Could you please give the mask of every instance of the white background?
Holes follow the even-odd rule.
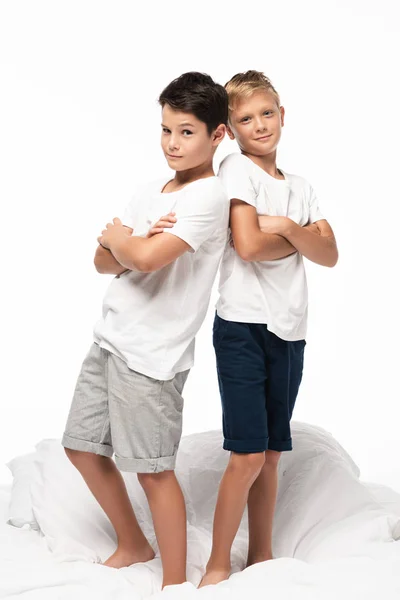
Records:
[[[287,116],[279,154],[279,166],[309,179],[317,191],[321,208],[336,232],[341,260],[333,270],[307,263],[310,293],[310,319],[304,378],[293,418],[319,425],[331,431],[360,465],[363,479],[389,484],[400,490],[399,431],[400,404],[398,231],[399,227],[399,9],[396,0],[291,1],[261,2],[156,2],[67,0],[0,2],[0,67],[1,319],[0,481],[12,480],[5,463],[17,454],[29,452],[40,439],[61,437],[80,364],[90,344],[93,324],[100,314],[102,297],[111,277],[97,274],[92,263],[98,234],[109,219],[121,215],[137,184],[168,172],[159,144],[160,112],[156,97],[169,81],[189,69],[207,72],[223,85],[234,73],[252,68],[265,71],[279,91]],[[211,341],[211,327],[216,293],[215,289],[208,316],[197,338],[197,361],[186,387],[184,433],[220,428],[220,407]],[[226,139],[216,155],[215,168],[226,154],[236,150],[235,143]]]

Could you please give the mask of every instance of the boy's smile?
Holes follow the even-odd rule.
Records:
[[[269,134],[258,138],[256,138],[256,141],[264,141],[268,139],[273,135],[271,134]]]

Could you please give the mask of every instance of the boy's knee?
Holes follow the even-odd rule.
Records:
[[[244,454],[232,452],[230,463],[230,467],[236,470],[241,472],[253,474],[259,472],[262,468],[265,462],[265,452],[249,453]]]
[[[265,455],[265,461],[264,465],[267,469],[269,467],[275,468],[277,467],[281,456],[281,452],[276,451],[272,450],[266,450]]]
[[[83,463],[90,461],[98,460],[98,455],[89,452],[78,450],[67,448],[64,447],[65,454],[74,466],[77,466]]]
[[[160,486],[160,484],[168,479],[172,476],[174,476],[174,471],[165,471],[157,473],[137,473],[138,480],[140,484],[144,490],[151,490]]]

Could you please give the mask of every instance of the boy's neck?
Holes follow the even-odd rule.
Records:
[[[284,179],[284,177],[278,169],[276,165],[276,161],[277,153],[275,149],[275,151],[263,156],[259,156],[253,155],[242,150],[242,154],[249,158],[251,160],[258,166],[271,176],[277,179]]]
[[[214,172],[212,162],[209,162],[204,164],[188,170],[176,172],[173,180],[177,186],[183,186],[199,179],[215,176]]]

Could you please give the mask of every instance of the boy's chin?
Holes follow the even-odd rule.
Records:
[[[248,153],[253,155],[254,156],[264,157],[269,155],[273,153],[276,149],[276,145],[270,146],[269,145],[265,145],[265,146],[252,147],[251,149],[245,150]]]
[[[175,163],[171,161],[169,164],[170,168],[177,172],[189,171],[195,169],[197,165],[189,164],[178,163],[178,161],[175,162]]]
[[[180,171],[187,170],[188,167],[183,163],[182,164],[181,159],[172,160],[167,158],[167,162],[169,167],[175,171]]]

